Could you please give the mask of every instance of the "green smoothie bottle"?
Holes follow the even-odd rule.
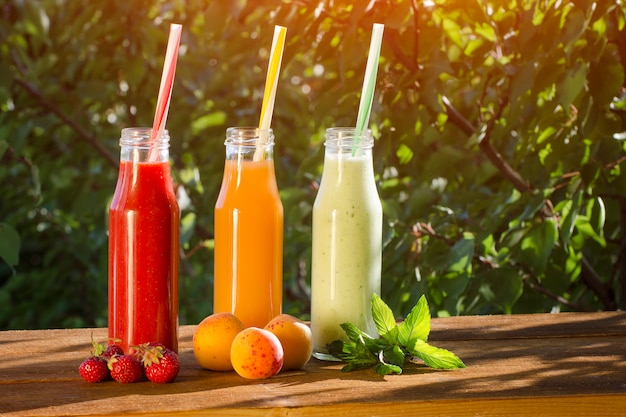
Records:
[[[311,327],[313,337],[314,355],[323,360],[327,352],[326,345],[336,340],[347,340],[340,323],[350,322],[374,337],[378,335],[371,315],[371,300],[374,293],[380,295],[382,246],[382,208],[375,182],[372,156],[373,138],[370,131],[355,132],[355,128],[327,128],[325,140],[325,156],[322,178],[313,208],[312,235]]]

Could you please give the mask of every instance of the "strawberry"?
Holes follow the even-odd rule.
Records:
[[[142,347],[142,361],[145,374],[150,381],[154,383],[167,383],[171,382],[177,377],[180,367],[180,362],[178,356],[175,352],[168,349],[160,345],[155,346]]]
[[[124,353],[122,349],[119,345],[115,344],[112,344],[107,346],[107,347],[101,355],[102,356],[106,358],[110,358],[116,355],[120,356],[125,354]]]
[[[111,377],[116,381],[122,383],[131,383],[139,381],[143,375],[143,371],[140,361],[133,355],[124,354],[126,355],[115,355],[108,360],[108,368],[110,369]]]
[[[79,367],[79,372],[82,378],[88,382],[92,383],[96,383],[101,382],[107,380],[110,376],[109,370],[107,366],[107,362],[100,357],[96,356],[90,356],[81,363]]]

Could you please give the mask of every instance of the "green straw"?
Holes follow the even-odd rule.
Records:
[[[358,136],[366,129],[368,124],[372,106],[377,74],[379,58],[381,49],[384,25],[375,23],[373,27],[371,40],[361,96],[355,133],[357,137],[353,149],[353,155],[358,145]]]

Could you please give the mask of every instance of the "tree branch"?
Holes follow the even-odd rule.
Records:
[[[513,169],[492,146],[489,140],[490,135],[493,128],[498,117],[492,117],[488,123],[480,141],[479,146],[482,152],[487,156],[490,161],[513,185],[516,189],[522,193],[527,192],[532,190],[532,186],[525,181],[518,172]],[[467,136],[471,136],[476,132],[477,128],[461,115],[446,96],[443,96],[442,99],[448,115],[449,120],[463,131]]]
[[[609,290],[606,285],[585,257],[583,255],[581,262],[581,272],[580,276],[582,280],[598,297],[603,304],[606,310],[616,310],[617,308],[613,292]]]
[[[619,281],[620,295],[620,308],[626,308],[626,197],[622,196],[619,201],[620,215],[620,236],[622,243],[620,246],[618,264],[621,264],[618,277]]]
[[[391,48],[393,53],[398,60],[404,66],[411,72],[416,72],[419,68],[419,64],[414,60],[403,52],[399,46],[399,42],[396,35],[395,31],[390,30],[385,33],[385,45]]]
[[[533,187],[522,178],[520,174],[511,167],[493,147],[489,140],[491,131],[498,117],[494,116],[488,122],[479,145],[481,150],[504,176],[511,182],[516,189],[522,193],[532,191]],[[606,310],[615,310],[617,307],[614,295],[600,277],[585,257],[583,255],[582,260],[580,278],[586,286],[592,290],[598,297],[603,304]],[[477,129],[466,119],[455,108],[447,97],[443,96],[443,102],[446,108],[449,120],[458,127],[468,136],[473,135]],[[547,199],[542,210],[542,217],[546,218],[551,216],[550,212],[552,211],[550,202]],[[540,292],[545,294],[545,290]]]
[[[417,0],[411,0],[411,7],[413,11],[413,15],[415,31],[415,35],[413,49],[413,62],[415,62],[417,67],[419,66],[418,61],[419,63],[419,42],[420,32],[419,17],[420,15],[419,10],[419,6]]]
[[[96,138],[91,135],[79,124],[45,97],[41,93],[34,85],[20,78],[16,78],[15,80],[22,88],[45,108],[57,116],[66,124],[76,131],[81,139],[85,141],[97,150],[112,166],[117,167],[118,163],[117,159],[104,147],[101,144]]]
[[[11,58],[17,69],[24,79],[15,76],[15,82],[22,87],[25,91],[45,108],[54,114],[75,131],[77,132],[80,138],[88,143],[98,151],[109,163],[115,167],[119,166],[117,159],[105,148],[101,145],[99,141],[91,135],[79,124],[68,115],[60,109],[43,95],[36,86],[25,80],[28,76],[28,72],[22,61],[16,51],[12,48],[9,48]],[[7,37],[4,32],[0,30],[0,37],[4,43]]]
[[[586,311],[589,310],[579,305],[573,303],[567,299],[554,293],[541,285],[532,281],[528,278],[526,276],[523,280],[526,285],[533,290],[545,295],[550,298],[558,302],[575,310],[580,311]]]

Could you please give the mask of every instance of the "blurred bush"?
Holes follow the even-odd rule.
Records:
[[[168,124],[172,139],[171,157],[182,211],[180,298],[182,324],[196,323],[212,311],[212,249],[213,211],[223,168],[223,141],[226,127],[257,124],[274,24],[288,26],[287,42],[272,124],[276,134],[277,175],[285,209],[285,312],[308,318],[312,206],[322,167],[324,128],[354,124],[373,22],[385,23],[384,41],[371,123],[376,136],[375,165],[385,213],[383,296],[398,316],[405,314],[421,294],[426,294],[434,316],[613,309],[626,307],[626,211],[625,186],[626,94],[624,76],[626,57],[625,5],[619,1],[452,0],[296,1],[266,0],[201,0],[80,2],[67,0],[8,0],[0,8],[0,328],[106,326],[107,274],[106,211],[117,179],[118,140],[121,127],[151,125],[170,22],[183,23],[184,29]]]

